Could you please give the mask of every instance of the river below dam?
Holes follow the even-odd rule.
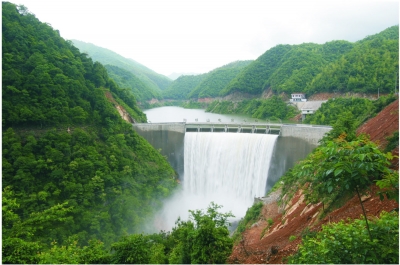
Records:
[[[221,212],[232,212],[235,217],[230,220],[234,222],[243,218],[247,210],[253,203],[255,197],[262,197],[284,173],[289,168],[312,151],[316,146],[298,138],[292,137],[279,137],[278,135],[264,134],[218,132],[179,132],[164,130],[142,131],[136,130],[166,157],[178,174],[181,184],[175,194],[168,200],[164,202],[164,207],[157,215],[154,222],[155,231],[164,230],[168,231],[173,228],[177,219],[187,220],[189,216],[189,210],[206,210],[212,201],[221,206]],[[233,122],[238,123],[255,121],[249,117],[237,115],[227,115],[207,113],[203,110],[174,107],[162,107],[144,111],[149,122],[154,123],[191,122]]]

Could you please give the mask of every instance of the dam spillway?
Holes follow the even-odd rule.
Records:
[[[239,124],[231,123],[226,124],[218,123],[198,123],[172,122],[170,123],[147,123],[133,124],[133,129],[148,141],[152,146],[160,151],[162,155],[166,156],[168,161],[181,178],[184,174],[184,144],[185,134],[191,132],[205,132],[215,134],[229,134],[241,132],[240,134],[248,133],[275,134],[279,135],[273,155],[269,170],[274,171],[269,174],[267,189],[271,187],[278,178],[298,161],[304,158],[317,146],[320,139],[333,128],[328,126],[297,124],[277,124],[243,123]]]
[[[184,143],[184,178],[183,182],[184,190],[207,197],[217,197],[218,196],[231,197],[231,201],[238,200],[248,205],[252,203],[255,197],[264,196],[266,184],[268,177],[269,167],[275,143],[278,136],[265,134],[238,134],[230,133],[226,134],[218,133],[190,132],[192,133],[186,133]]]
[[[247,208],[251,206],[255,197],[263,196],[276,182],[282,175],[298,161],[305,158],[318,145],[318,141],[332,128],[328,126],[294,125],[278,125],[280,134],[254,131],[245,134],[246,130],[220,130],[212,131],[208,129],[194,130],[189,128],[200,127],[181,123],[134,124],[133,128],[165,156],[178,174],[182,184],[179,191],[166,203],[159,219],[169,225],[158,227],[165,230],[172,227],[179,216],[183,219],[188,218],[188,210],[205,209],[211,201],[224,206],[224,211],[231,211],[238,218],[243,217]],[[249,136],[266,138],[262,141],[253,139]],[[271,143],[263,143],[268,138],[273,139]],[[246,149],[238,149],[240,145]],[[253,127],[246,123],[247,128]],[[262,153],[268,151],[268,156]],[[259,175],[254,172],[258,172],[264,173]],[[205,124],[203,128],[211,125]],[[246,168],[247,164],[252,166]],[[268,158],[258,159],[262,157]],[[246,126],[236,125],[242,127]]]

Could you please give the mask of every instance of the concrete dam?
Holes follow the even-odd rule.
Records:
[[[173,224],[177,216],[184,217],[184,209],[206,209],[208,202],[212,201],[223,206],[239,218],[243,217],[247,209],[253,202],[255,197],[262,197],[269,190],[282,175],[298,161],[305,158],[318,145],[318,141],[332,128],[327,126],[245,123],[239,124],[205,123],[182,123],[133,124],[134,129],[165,156],[178,174],[182,184],[182,194],[178,196],[175,203],[179,204],[179,208],[173,202],[165,213],[172,214],[171,220],[166,221]],[[163,216],[163,220],[169,217]],[[184,203],[189,203],[185,207]]]
[[[280,176],[290,168],[298,161],[306,157],[313,149],[317,147],[320,139],[333,128],[329,126],[312,125],[294,124],[296,125],[279,124],[267,124],[255,123],[241,124],[201,123],[189,123],[182,122],[178,123],[149,123],[133,124],[133,129],[146,139],[155,148],[160,150],[161,154],[167,157],[168,161],[181,178],[184,173],[184,139],[187,132],[238,133],[243,133],[278,134],[278,136],[271,161],[270,171],[266,190],[269,190]]]

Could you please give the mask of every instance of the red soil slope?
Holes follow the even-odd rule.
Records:
[[[381,149],[385,148],[388,142],[386,138],[392,136],[393,132],[399,131],[399,98],[396,101],[392,103],[383,110],[375,117],[370,119],[357,130],[357,134],[364,133],[370,135],[371,141],[376,142]],[[391,152],[398,157],[399,154],[399,149],[398,147]],[[399,160],[397,159],[393,161],[394,167],[399,168]]]
[[[312,231],[316,231],[320,230],[322,225],[331,222],[337,222],[341,220],[349,218],[351,219],[360,218],[362,214],[362,209],[356,195],[352,198],[342,207],[330,213],[321,220],[319,217],[322,211],[322,205],[318,204],[316,205],[306,204],[300,190],[288,205],[284,209],[280,209],[276,202],[272,202],[263,206],[261,218],[249,229],[244,232],[242,240],[234,246],[233,251],[228,261],[230,263],[251,263],[256,264],[267,263],[272,264],[285,263],[285,258],[290,255],[296,252],[301,241],[301,232],[307,227]],[[372,141],[377,142],[382,146],[385,146],[386,137],[390,136],[394,131],[398,131],[399,102],[398,100],[386,108],[375,117],[364,124],[357,132],[370,134]],[[388,212],[398,208],[398,203],[394,201],[385,199],[382,202],[377,194],[378,188],[372,185],[370,193],[362,198],[368,216],[378,216],[383,210]],[[273,224],[269,226],[268,219],[273,219]]]

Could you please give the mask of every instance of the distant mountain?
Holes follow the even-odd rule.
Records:
[[[141,102],[146,101],[153,99],[161,99],[162,97],[160,89],[156,89],[149,87],[136,76],[130,72],[126,70],[116,66],[112,65],[105,65],[109,75],[120,87],[130,89],[135,96],[137,101]]]
[[[186,99],[193,98],[193,99],[209,97],[215,97],[219,96],[220,92],[238,73],[253,61],[237,61],[215,69],[207,73],[199,75],[185,75],[181,76],[172,82],[168,88],[162,92],[165,99]]]
[[[251,59],[246,61],[238,61],[225,65],[207,73],[200,83],[194,88],[188,96],[190,98],[198,98],[215,97],[219,96],[222,89],[246,67],[253,61]]]
[[[394,26],[377,34],[367,37],[363,40],[353,43],[345,41],[333,41],[322,44],[305,43],[298,45],[278,45],[267,51],[239,73],[221,92],[224,95],[240,92],[260,95],[264,90],[269,89],[276,93],[304,92],[311,94],[322,92],[352,92],[375,93],[380,86],[382,93],[388,93],[394,89],[398,73],[399,53],[399,26]]]
[[[203,74],[199,75],[193,75],[187,76],[185,75],[181,76],[170,84],[170,85],[167,89],[163,91],[163,95],[164,99],[173,99],[182,100],[187,99],[188,96],[191,91],[204,79],[207,74]]]
[[[200,75],[197,73],[191,72],[177,73],[175,72],[173,73],[169,75],[168,74],[168,78],[172,79],[170,80],[175,80],[179,77],[185,75]]]
[[[95,45],[90,43],[86,43],[78,40],[71,40],[73,43],[81,52],[86,53],[95,61],[98,61],[104,65],[113,65],[126,70],[130,72],[136,76],[145,84],[150,88],[154,90],[155,89],[163,90],[167,88],[172,81],[167,77],[163,75],[159,74],[143,65],[131,59],[126,58],[112,51]]]
[[[378,93],[378,88],[381,93],[388,93],[393,92],[398,85],[399,53],[399,26],[393,26],[377,34],[368,37],[355,43],[353,48],[338,59],[323,67],[320,71],[307,86],[304,91],[307,93],[312,94],[319,92],[341,92],[370,93]]]

